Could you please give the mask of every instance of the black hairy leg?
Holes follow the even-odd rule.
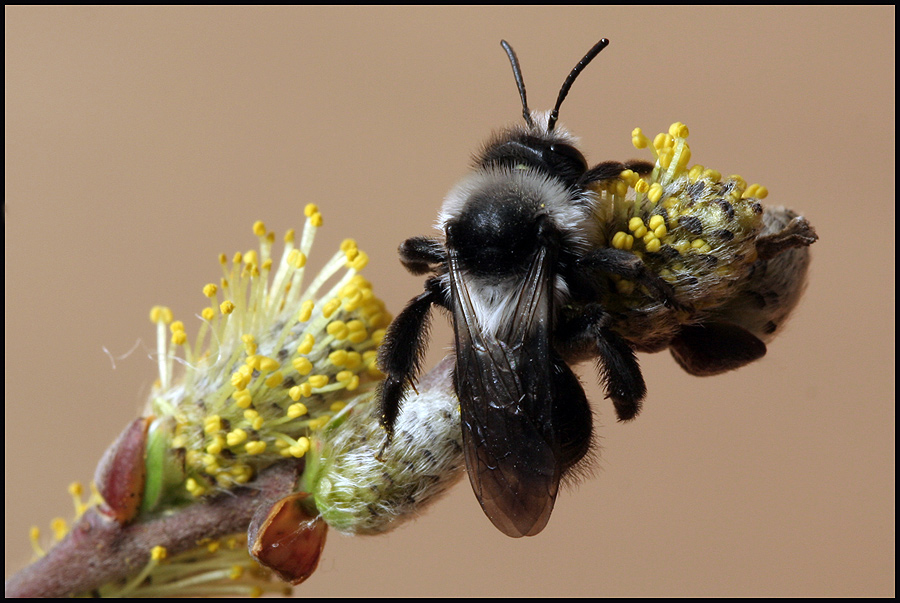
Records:
[[[417,275],[429,273],[437,266],[446,263],[446,253],[442,244],[437,238],[420,236],[409,238],[400,245],[399,250],[400,259],[405,268],[413,274]]]
[[[579,179],[577,183],[578,186],[584,188],[593,183],[617,178],[622,171],[629,169],[640,175],[645,175],[650,173],[654,168],[653,164],[644,161],[634,160],[625,162],[611,161],[603,162],[587,170]]]
[[[425,291],[410,301],[391,323],[388,327],[378,353],[378,367],[385,375],[384,381],[380,384],[377,395],[380,402],[381,412],[381,422],[388,435],[388,444],[393,434],[393,428],[400,411],[401,405],[409,387],[413,386],[421,367],[427,347],[428,334],[430,325],[430,312],[433,304],[444,305],[439,279],[431,276],[426,282]]]
[[[688,306],[683,305],[676,299],[673,287],[658,275],[649,270],[640,258],[629,251],[612,248],[596,248],[578,260],[578,265],[581,269],[612,274],[634,281],[647,288],[651,295],[663,303],[666,307],[677,310],[691,310]]]
[[[642,401],[646,394],[646,386],[634,351],[624,339],[610,328],[612,317],[596,302],[578,308],[578,312],[562,319],[558,326],[557,337],[562,340],[565,347],[575,349],[590,349],[598,359],[598,373],[607,395],[612,400],[619,421],[628,421],[636,417],[640,411]]]

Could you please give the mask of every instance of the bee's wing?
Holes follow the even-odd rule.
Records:
[[[558,438],[553,425],[553,388],[559,377],[553,374],[556,366],[551,360],[550,333],[552,326],[552,267],[548,252],[542,249],[537,253],[527,276],[516,293],[515,312],[498,337],[482,329],[454,252],[450,254],[450,280],[454,302],[453,309],[456,338],[456,389],[460,402],[463,439],[469,478],[483,510],[499,530],[512,537],[535,535],[544,528],[552,511],[563,469]]]

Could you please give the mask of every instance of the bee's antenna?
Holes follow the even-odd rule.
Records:
[[[559,108],[566,97],[573,83],[581,72],[609,43],[608,39],[602,37],[590,50],[572,70],[564,82],[560,90],[556,104],[548,120],[548,131],[552,132],[558,118]],[[523,96],[524,100],[524,89],[521,89]]]
[[[505,40],[501,40],[501,44],[508,56],[513,70],[514,76],[523,106],[523,116],[529,128],[534,128],[534,123],[527,105],[526,94],[524,83],[521,72],[520,66],[516,55],[513,49]]]

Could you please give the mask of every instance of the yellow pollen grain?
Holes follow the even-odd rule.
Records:
[[[363,269],[367,266],[369,259],[368,255],[364,251],[359,251],[357,256],[349,263],[349,268],[359,271]]]
[[[327,333],[338,340],[344,340],[349,334],[349,329],[343,321],[336,320],[329,323],[326,329]]]
[[[614,234],[611,242],[612,246],[617,249],[623,249],[625,245],[625,240],[628,235],[624,231],[619,231]]]
[[[266,442],[260,441],[253,441],[249,442],[245,445],[245,449],[249,454],[254,455],[262,454],[266,449]]]
[[[264,382],[267,387],[272,388],[278,387],[280,385],[284,382],[284,377],[282,371],[276,371],[269,376]]]
[[[653,203],[658,203],[661,198],[663,194],[663,190],[662,186],[658,183],[653,183],[650,187],[648,193],[648,199]]]
[[[217,455],[221,453],[224,447],[225,441],[221,436],[218,436],[210,442],[205,449],[207,453],[213,455]]]
[[[304,214],[307,218],[312,217],[315,213],[319,213],[319,210],[316,204],[310,203],[305,206],[304,210]]]
[[[218,289],[217,284],[209,283],[203,287],[203,293],[206,297],[211,298],[215,297],[217,293]]]
[[[354,344],[358,344],[362,343],[367,340],[368,334],[364,331],[356,331],[350,333],[347,338],[347,340]]]
[[[308,426],[310,430],[316,430],[320,429],[326,425],[331,419],[330,415],[322,415],[314,419],[313,419],[308,422]]]
[[[671,124],[669,128],[669,134],[674,137],[679,138],[687,138],[689,135],[689,131],[686,125],[681,122],[676,122]]]
[[[640,149],[646,148],[650,142],[648,138],[643,134],[641,128],[635,128],[632,132],[632,143],[635,148]]]
[[[175,345],[184,345],[187,340],[187,334],[183,331],[178,331],[172,334],[171,342]]]
[[[293,249],[289,254],[287,260],[289,265],[297,269],[303,268],[306,265],[307,259],[306,255],[297,249]]]
[[[359,353],[354,351],[347,352],[347,357],[344,363],[345,367],[350,370],[354,370],[359,367],[362,363],[362,358]]]
[[[277,360],[264,356],[260,356],[259,369],[264,372],[271,372],[276,370],[281,366]]]
[[[311,352],[313,347],[315,343],[315,339],[312,334],[307,333],[303,337],[296,351],[301,354],[307,354]]]
[[[318,212],[309,217],[309,221],[311,225],[317,228],[321,227],[323,224],[323,219],[322,214]]]
[[[304,323],[309,321],[311,317],[313,309],[315,304],[312,300],[306,300],[301,304],[301,308],[298,317],[298,321]]]
[[[313,367],[312,362],[308,358],[300,356],[292,360],[292,365],[299,374],[304,376],[310,373]]]
[[[66,520],[62,518],[57,517],[52,520],[50,524],[51,529],[54,533],[54,538],[58,541],[62,540],[68,532],[68,526]]]
[[[287,412],[287,416],[292,419],[300,417],[305,415],[309,412],[307,408],[303,403],[296,402],[288,407]]]
[[[329,318],[340,308],[341,304],[341,300],[337,299],[331,299],[323,305],[322,309],[322,313],[325,318]]]
[[[248,390],[244,389],[234,393],[232,396],[235,400],[235,404],[240,408],[245,409],[249,408],[252,404],[252,397]]]
[[[215,316],[215,312],[212,308],[206,307],[201,312],[201,317],[208,322],[213,320]]]
[[[253,225],[253,233],[258,236],[264,236],[266,233],[266,227],[262,221],[256,221]]]
[[[165,547],[157,545],[151,549],[151,559],[155,561],[160,561],[165,559],[167,555],[167,551]]]
[[[329,354],[328,358],[331,363],[337,367],[342,367],[346,364],[348,356],[347,351],[343,350],[337,350]]]
[[[258,265],[258,253],[254,250],[248,250],[244,255],[243,260],[245,265],[250,266],[250,265],[254,266]]]
[[[233,312],[235,308],[235,304],[228,299],[220,304],[220,310],[223,315],[228,315]]]
[[[628,223],[628,228],[633,232],[645,225],[640,217],[632,217]]]
[[[359,385],[360,381],[359,376],[354,374],[350,379],[350,380],[346,382],[345,386],[348,391],[353,391],[357,389]]]
[[[643,194],[647,193],[650,187],[649,183],[643,179],[638,179],[634,184],[634,188],[636,192]]]
[[[204,420],[204,432],[208,435],[212,435],[218,432],[222,428],[222,424],[221,419],[219,415],[209,415]]]
[[[308,379],[308,383],[314,388],[319,388],[323,387],[328,384],[330,378],[326,375],[319,374],[315,375],[311,375]]]
[[[289,391],[289,395],[293,401],[298,401],[302,397],[310,397],[312,394],[312,384],[306,382],[299,385],[292,387]]]
[[[249,383],[251,377],[240,371],[237,371],[231,375],[231,384],[238,390],[244,390]]]
[[[173,318],[171,310],[164,306],[152,306],[150,313],[150,318],[151,322],[156,323],[163,322],[161,323],[167,324],[171,322]]]
[[[335,375],[335,379],[339,382],[344,383],[350,381],[354,375],[352,371],[348,370],[342,370]]]
[[[661,247],[661,242],[658,238],[654,238],[654,239],[646,243],[646,249],[648,252],[655,253],[659,251]]]
[[[310,448],[310,441],[308,437],[303,436],[303,437],[298,438],[296,445],[290,447],[290,451],[292,456],[299,458],[303,457]]]
[[[229,446],[234,446],[238,445],[242,443],[246,440],[248,436],[247,432],[242,429],[238,428],[231,432],[226,435],[226,441]]]
[[[703,173],[703,177],[710,180],[714,182],[718,182],[721,180],[722,176],[720,172],[716,170],[712,169],[706,169]]]
[[[650,230],[654,230],[661,226],[665,224],[665,219],[660,215],[651,216],[648,222],[648,226]]]

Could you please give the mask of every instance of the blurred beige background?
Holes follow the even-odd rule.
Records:
[[[769,186],[769,202],[800,209],[819,230],[809,288],[792,322],[763,361],[726,376],[700,380],[681,372],[667,354],[641,357],[650,392],[641,418],[630,425],[617,424],[587,365],[581,371],[594,406],[603,456],[593,478],[560,496],[548,529],[534,539],[508,540],[485,519],[466,481],[413,523],[382,537],[347,538],[332,532],[317,574],[295,591],[298,596],[413,596],[894,595],[894,407],[894,8],[494,8],[408,9],[212,8],[6,8],[6,318],[6,572],[15,571],[29,558],[28,527],[72,512],[65,486],[74,479],[88,481],[103,449],[139,411],[156,373],[148,352],[155,343],[148,308],[165,303],[195,332],[204,284],[219,277],[216,255],[256,246],[250,226],[258,218],[279,232],[302,224],[302,205],[318,202],[326,218],[315,249],[321,259],[352,235],[373,259],[366,273],[394,312],[420,290],[422,279],[406,274],[395,257],[396,244],[412,235],[429,234],[443,195],[467,169],[470,155],[494,127],[521,119],[518,95],[499,40],[508,39],[520,54],[532,108],[550,107],[568,70],[600,36],[613,41],[575,84],[560,119],[581,137],[590,162],[636,157],[629,134],[636,125],[653,135],[678,119],[690,126],[694,160]],[[450,343],[450,329],[438,317],[432,360]]]

